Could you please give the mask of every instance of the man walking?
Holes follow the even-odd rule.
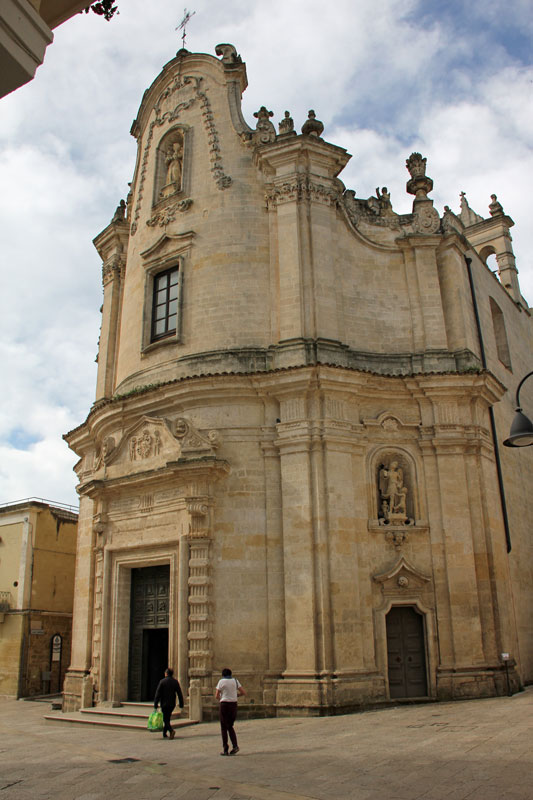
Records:
[[[245,692],[239,681],[235,678],[232,678],[232,671],[228,668],[222,669],[222,677],[216,686],[215,697],[220,703],[220,721],[223,746],[222,756],[235,755],[239,752],[236,734],[234,728],[237,712],[237,700],[238,696],[244,696]],[[228,734],[232,744],[232,750],[229,752]]]
[[[177,695],[180,708],[183,709],[184,705],[183,696],[179,682],[173,676],[173,669],[167,668],[165,672],[165,677],[158,684],[154,700],[154,710],[160,703],[164,722],[163,733],[163,738],[167,738],[167,730],[172,740],[175,736],[175,732],[171,726],[170,721],[172,713],[176,705],[176,695]]]

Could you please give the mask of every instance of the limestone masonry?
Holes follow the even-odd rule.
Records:
[[[520,292],[509,230],[514,223],[493,194],[486,220],[473,211],[462,194],[460,214],[434,209],[425,157],[413,152],[406,161],[407,192],[413,195],[412,214],[396,214],[386,187],[362,200],[338,178],[351,155],[327,140],[313,110],[298,134],[288,111],[275,128],[271,110],[260,108],[253,128],[242,118],[241,97],[247,83],[245,66],[232,44],[221,44],[213,56],[180,50],[146,91],[131,131],[139,146],[130,195],[94,242],[103,262],[103,303],[96,400],[85,423],[65,436],[77,455],[80,501],[72,657],[65,684],[64,709],[150,698],[165,666],[174,666],[195,715],[213,715],[213,689],[222,668],[229,665],[247,689],[247,711],[256,715],[325,714],[395,698],[469,698],[506,693],[533,679],[531,511],[528,504],[533,453],[500,447],[510,428],[516,384],[532,367],[532,314]],[[497,254],[498,275],[486,266],[490,254]]]

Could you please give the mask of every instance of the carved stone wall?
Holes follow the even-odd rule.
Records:
[[[208,716],[218,671],[230,663],[248,690],[249,711],[266,714],[348,710],[388,697],[386,616],[394,606],[409,606],[422,616],[429,696],[442,698],[499,693],[501,686],[500,652],[522,653],[521,675],[533,677],[533,639],[523,598],[532,554],[517,454],[500,452],[513,546],[509,555],[496,469],[496,446],[512,418],[512,375],[498,354],[489,297],[500,307],[515,375],[527,372],[533,342],[528,308],[491,275],[475,250],[507,232],[513,221],[494,205],[491,220],[446,212],[442,221],[429,196],[433,185],[422,154],[410,154],[406,190],[415,198],[409,215],[395,212],[396,200],[376,177],[376,196],[360,199],[338,177],[351,155],[328,140],[313,111],[302,127],[286,113],[278,135],[273,121],[284,113],[261,106],[254,129],[243,120],[239,98],[246,85],[245,67],[232,45],[220,45],[217,58],[180,51],[145,93],[132,131],[138,142],[138,160],[128,201],[96,240],[103,261],[104,297],[97,400],[85,422],[66,437],[81,459],[77,467],[84,512],[80,518],[76,628],[68,696],[119,702],[127,692],[130,570],[160,564],[170,564],[169,653],[186,688],[191,680]],[[150,340],[154,276],[168,269],[179,269],[180,330],[162,341]],[[479,312],[474,316],[469,269]],[[489,408],[493,409],[498,433],[493,437]]]

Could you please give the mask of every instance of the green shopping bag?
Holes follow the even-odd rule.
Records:
[[[147,726],[149,731],[154,732],[158,732],[163,730],[164,725],[162,712],[158,710],[154,710],[149,716]]]

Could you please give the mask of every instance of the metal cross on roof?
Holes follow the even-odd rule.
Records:
[[[175,30],[183,30],[182,37],[182,49],[185,49],[186,26],[192,17],[197,12],[188,12],[186,8],[184,10],[184,16],[180,24],[176,28]]]

